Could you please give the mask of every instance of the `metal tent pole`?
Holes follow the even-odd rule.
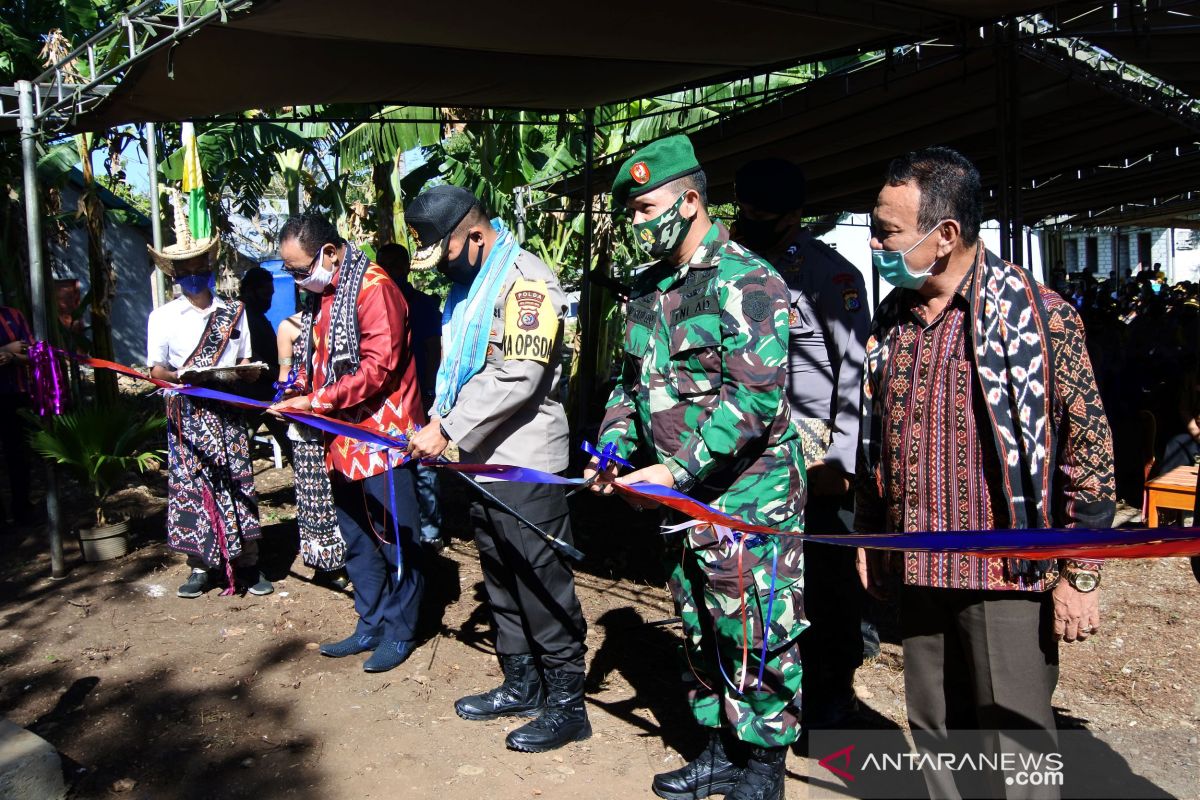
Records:
[[[155,123],[145,123],[145,133],[149,179],[149,185],[152,244],[155,250],[161,251],[163,246],[162,235],[162,220],[158,179],[158,159]],[[153,304],[156,309],[167,301],[167,292],[161,271],[152,266],[151,281]]]
[[[591,285],[590,273],[593,251],[594,169],[595,110],[587,109],[584,116],[585,160],[583,176],[584,184],[584,219],[579,326],[581,326],[578,395],[575,399],[576,423],[574,427],[575,436],[581,439],[586,436],[590,405],[593,400],[594,382],[597,360],[598,330],[601,321],[592,306],[594,296]]]
[[[49,337],[46,301],[46,289],[43,270],[41,222],[40,214],[39,191],[36,172],[37,160],[37,130],[33,107],[33,83],[19,80],[16,85],[19,96],[20,130],[23,167],[24,195],[31,297],[32,323],[37,340],[47,341]],[[56,478],[53,466],[47,462],[46,471],[46,493],[47,531],[51,557],[51,578],[65,577],[65,570]]]

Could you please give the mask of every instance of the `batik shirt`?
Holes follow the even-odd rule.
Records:
[[[975,369],[969,307],[972,272],[967,275],[942,312],[926,323],[915,310],[916,294],[903,289],[898,323],[882,335],[892,353],[882,387],[883,435],[880,469],[859,479],[856,528],[864,532],[986,530],[1009,528],[1002,472]],[[1049,350],[1053,367],[1051,417],[1055,441],[1053,495],[1049,500],[1051,522],[1063,528],[1076,524],[1082,510],[1111,509],[1115,495],[1111,435],[1094,380],[1081,321],[1075,309],[1052,290],[1039,286],[1047,314]],[[904,583],[942,588],[1039,591],[1046,588],[1046,580],[1022,581],[1007,572],[1006,559],[955,553],[905,552]],[[882,344],[870,341],[868,350]]]
[[[622,373],[608,402],[599,445],[615,444],[620,454],[628,459],[640,446],[659,463],[675,462],[698,480],[690,494],[736,517],[793,532],[801,527],[804,496],[803,461],[785,390],[787,376],[789,291],[771,264],[729,240],[727,230],[714,224],[689,261],[681,266],[659,261],[639,276],[628,304]]]

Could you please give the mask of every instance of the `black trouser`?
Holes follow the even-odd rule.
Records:
[[[355,633],[363,635],[380,635],[391,641],[415,640],[420,600],[423,592],[422,551],[418,541],[420,528],[414,484],[414,470],[412,465],[392,468],[396,516],[399,528],[401,573],[397,576],[397,543],[391,515],[391,503],[387,471],[360,481],[333,480],[332,493],[339,526],[347,548],[346,571],[353,584],[355,608],[359,618]]]
[[[812,712],[824,704],[852,698],[854,672],[862,664],[864,646],[862,630],[864,595],[855,565],[856,547],[807,542],[804,547],[804,609],[811,626],[800,636],[803,672],[802,693],[804,709]],[[814,534],[841,534],[849,532],[852,517],[849,498],[822,498],[810,498],[805,510],[805,531]]]
[[[499,655],[536,654],[544,667],[583,673],[586,626],[576,593],[572,569],[564,557],[537,534],[478,493],[471,502],[470,513],[497,635],[496,646]],[[568,508],[562,486],[489,481],[485,486],[492,494],[552,536],[573,544]]]
[[[916,745],[924,750],[953,750],[964,743],[944,739],[947,730],[1026,731],[1016,737],[1003,736],[999,739],[1006,752],[1049,751],[1056,749],[1057,739],[1051,700],[1058,679],[1058,650],[1054,630],[1051,592],[961,590],[904,586],[901,595],[901,625],[903,640],[905,686],[908,716]],[[926,782],[932,798],[969,796],[979,789],[956,785],[953,771],[926,770]],[[1058,797],[1057,787],[1006,786],[1001,779],[986,789],[990,797]]]
[[[30,427],[24,418],[20,417],[19,410],[28,407],[29,403],[24,394],[0,394],[0,443],[3,447],[11,493],[11,503],[14,515],[19,516],[30,506],[30,480],[31,470],[28,440]],[[4,514],[0,503],[0,522]]]

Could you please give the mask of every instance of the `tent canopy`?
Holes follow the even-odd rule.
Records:
[[[1194,97],[1200,96],[1200,0],[1154,0],[1143,8],[1137,3],[1077,3],[1058,9],[1057,17],[1064,32],[1085,39],[1119,58],[1133,64]]]
[[[995,48],[982,48],[964,53],[872,65],[820,78],[765,106],[734,116],[690,136],[708,175],[710,196],[716,203],[733,199],[733,177],[739,165],[756,158],[778,156],[804,165],[808,181],[808,212],[815,214],[870,210],[889,160],[902,152],[939,143],[960,150],[979,166],[985,188],[998,186],[1001,174],[997,130],[1000,118],[996,87],[1002,65]],[[1200,120],[1194,115],[1157,112],[1110,83],[1098,81],[1063,49],[1039,43],[1023,43],[1017,47],[1016,80],[1020,118],[1017,163],[1007,165],[1022,175],[1021,215],[1030,222],[1061,213],[1081,213],[1128,201],[1146,201],[1194,189],[1200,155],[1191,144],[1200,139]],[[611,181],[614,163],[596,171],[599,181]],[[578,179],[569,182],[569,191],[579,191]]]
[[[129,70],[106,101],[77,120],[77,127],[96,129],[129,122],[192,119],[245,110],[296,105],[373,102],[446,107],[500,107],[546,110],[586,108],[857,51],[940,36],[968,36],[981,22],[1046,6],[1029,0],[930,0],[826,2],[819,0],[656,0],[636,6],[530,0],[508,7],[478,0],[417,4],[375,0],[262,0],[224,23],[212,21],[175,45],[149,53]]]

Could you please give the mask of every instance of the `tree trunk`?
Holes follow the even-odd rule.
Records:
[[[104,244],[105,210],[96,192],[96,186],[94,182],[86,184],[80,199],[80,211],[84,219],[87,232],[87,244],[91,300],[92,356],[113,361],[114,355],[110,317],[115,286],[115,275]],[[95,370],[94,374],[98,401],[102,404],[118,402],[117,375],[109,370]]]
[[[373,167],[372,178],[375,191],[375,199],[374,210],[376,221],[376,229],[373,243],[377,251],[383,246],[395,241],[395,231],[393,225],[393,215],[395,199],[392,187],[391,174],[394,165],[389,161],[377,164]]]

